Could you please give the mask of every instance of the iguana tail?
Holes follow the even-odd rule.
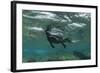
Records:
[[[73,43],[72,42],[72,40],[70,38],[66,38],[62,41],[65,42]]]

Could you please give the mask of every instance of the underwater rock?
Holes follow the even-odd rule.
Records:
[[[59,56],[58,57],[54,57],[48,58],[47,62],[48,61],[64,61],[64,59]]]
[[[73,54],[81,59],[90,59],[90,57],[82,53],[83,52],[74,51]]]
[[[27,61],[28,62],[36,62],[36,60],[32,58]]]

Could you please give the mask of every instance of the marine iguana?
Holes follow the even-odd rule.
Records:
[[[67,42],[71,43],[73,41],[69,38],[64,38],[63,35],[64,35],[59,28],[53,27],[52,28],[49,26],[48,25],[45,31],[47,38],[47,39],[49,42],[52,48],[55,48],[54,43],[56,44],[60,44],[59,43],[65,48],[66,48],[65,42]],[[53,30],[53,31],[52,32],[52,30]]]

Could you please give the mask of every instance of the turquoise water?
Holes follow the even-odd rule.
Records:
[[[91,30],[90,32],[91,19],[91,15],[92,14],[83,12],[84,13],[76,12],[61,12],[47,11],[43,11],[27,10],[23,10],[22,17],[23,21],[22,24],[23,30],[22,28],[23,33],[23,37],[22,41],[23,45],[22,53],[23,57],[22,56],[22,61],[26,63],[31,62],[41,62],[54,61],[75,60],[84,60],[91,59],[91,54],[90,36]],[[51,26],[51,30],[52,28],[56,28],[62,31],[63,32],[56,32],[58,33],[62,33],[64,38],[69,37],[67,38],[71,39],[72,43],[66,42],[64,42],[66,46],[65,49],[59,42],[58,44],[54,43],[54,46],[56,47],[52,48],[52,47],[47,39],[47,37],[45,33],[45,29],[46,30],[48,26]],[[55,31],[52,32],[55,33]]]

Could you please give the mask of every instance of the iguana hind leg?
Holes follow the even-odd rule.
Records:
[[[66,46],[62,41],[61,45],[62,44],[65,49],[66,47]]]

